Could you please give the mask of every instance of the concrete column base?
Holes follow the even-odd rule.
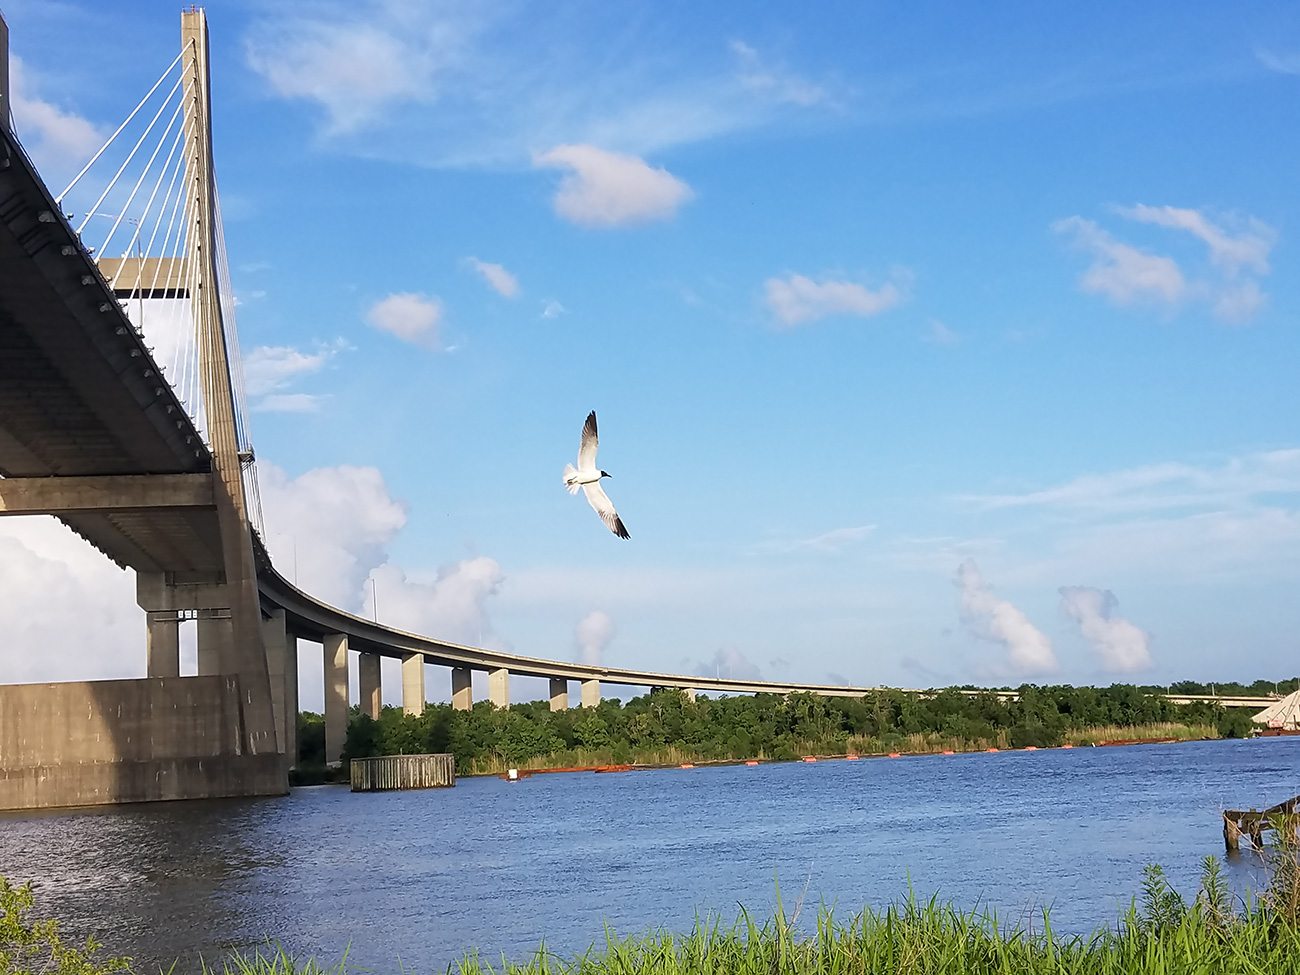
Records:
[[[471,710],[473,705],[472,674],[470,668],[452,668],[451,675],[451,693],[453,710]]]
[[[347,734],[349,699],[349,672],[348,639],[346,634],[330,634],[323,639],[324,669],[325,756],[327,765],[340,764]]]
[[[509,671],[505,668],[497,668],[489,671],[489,700],[496,707],[504,709],[509,708]]]
[[[361,652],[359,656],[359,666],[360,700],[361,712],[376,720],[379,718],[382,706],[382,690],[381,657],[375,653]]]
[[[403,708],[405,714],[418,716],[423,713],[426,701],[425,680],[425,659],[422,654],[412,653],[405,656],[402,661],[402,674]]]
[[[554,712],[568,710],[568,680],[561,678],[550,678],[550,710]]]

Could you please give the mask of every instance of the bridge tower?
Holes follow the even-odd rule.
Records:
[[[251,461],[251,450],[241,450],[231,358],[238,350],[224,320],[218,275],[216,238],[218,223],[212,147],[208,29],[204,9],[192,8],[181,13],[182,83],[191,103],[186,114],[193,121],[185,136],[189,224],[185,234],[190,251],[185,282],[195,323],[201,385],[213,471],[213,487],[224,566],[219,573],[137,572],[137,600],[147,615],[148,675],[162,677],[179,676],[179,623],[184,616],[197,620],[199,675],[238,675],[242,691],[245,744],[251,755],[288,750],[284,725],[277,729],[271,695],[247,499],[243,477],[245,461]]]

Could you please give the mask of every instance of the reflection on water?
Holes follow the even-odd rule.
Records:
[[[1079,933],[1111,921],[1139,890],[1142,865],[1159,861],[1182,891],[1194,889],[1203,855],[1222,852],[1220,808],[1269,805],[1300,792],[1300,738],[627,773],[541,775],[513,785],[498,779],[462,779],[454,790],[354,795],[341,786],[299,789],[286,799],[205,801],[39,814],[0,814],[0,875],[37,884],[39,910],[61,917],[72,933],[95,932],[112,952],[131,954],[143,968],[278,941],[289,950],[336,962],[347,948],[350,964],[385,972],[440,969],[467,949],[519,958],[541,944],[566,955],[602,938],[606,921],[619,933],[690,928],[697,913],[718,912],[730,920],[741,903],[760,916],[774,908],[777,882],[788,906],[806,886],[805,903],[834,904],[841,915],[906,896],[910,884],[918,896],[994,905],[1003,916],[1024,916],[1039,904],[1052,906],[1054,927]],[[1238,889],[1259,881],[1258,859],[1246,853],[1228,871]]]

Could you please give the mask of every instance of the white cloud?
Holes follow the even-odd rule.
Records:
[[[768,64],[751,45],[739,40],[733,40],[729,45],[739,64],[738,76],[741,84],[746,90],[771,98],[778,102],[808,107],[827,100],[828,94],[826,89],[795,74],[783,66]]]
[[[1276,233],[1272,228],[1255,218],[1248,219],[1242,232],[1234,236],[1210,221],[1199,211],[1168,206],[1157,207],[1139,204],[1132,207],[1116,208],[1119,214],[1135,221],[1188,232],[1203,241],[1209,249],[1211,261],[1233,275],[1243,268],[1261,274],[1269,273],[1268,256],[1276,240]]]
[[[639,157],[605,150],[593,145],[560,145],[534,156],[534,166],[566,169],[570,170],[562,179],[553,201],[555,211],[560,216],[582,226],[608,228],[671,218],[694,194],[688,185],[662,168],[653,168]]]
[[[567,309],[558,301],[551,299],[543,302],[543,309],[540,316],[545,319],[554,319],[566,313]]]
[[[1102,669],[1112,673],[1129,673],[1152,668],[1148,634],[1124,618],[1115,614],[1119,604],[1112,592],[1084,586],[1063,586],[1058,590],[1061,596],[1061,611],[1077,622],[1081,634],[1100,658]]]
[[[1279,73],[1290,74],[1300,74],[1300,53],[1277,53],[1264,49],[1260,49],[1256,51],[1256,58],[1268,69]]]
[[[928,324],[924,337],[926,341],[932,344],[949,346],[960,344],[961,336],[950,329],[940,321],[931,319]]]
[[[1008,601],[998,598],[984,581],[974,560],[968,558],[957,568],[956,583],[961,590],[959,606],[960,616],[967,629],[978,638],[1005,646],[1007,653],[1006,662],[1015,673],[1025,675],[1049,673],[1057,669],[1057,662],[1049,639],[1027,619],[1024,613]]]
[[[799,274],[792,274],[785,278],[770,278],[765,283],[766,302],[777,319],[786,327],[801,325],[832,315],[852,315],[862,317],[878,314],[900,303],[905,298],[905,287],[892,281],[873,291],[860,284],[848,281],[826,280],[818,282]],[[904,273],[895,271],[895,278],[906,278]]]
[[[430,348],[438,348],[438,325],[442,316],[442,305],[441,300],[414,293],[400,293],[391,295],[375,303],[367,312],[365,318],[369,325],[412,344]]]
[[[251,408],[256,412],[281,412],[302,413],[318,411],[324,400],[323,396],[304,393],[292,393],[286,391],[298,379],[321,370],[346,345],[341,339],[330,345],[322,345],[312,354],[290,346],[262,346],[254,348],[243,356],[243,368],[246,393],[252,401]]]
[[[302,17],[278,24],[263,23],[246,45],[249,65],[264,76],[279,96],[314,101],[326,109],[328,134],[345,134],[374,124],[393,106],[412,101],[426,101],[434,97],[433,82],[437,62],[448,55],[455,41],[444,32],[430,31],[420,36],[406,36],[376,24],[360,10],[353,15],[335,19]]]
[[[596,610],[588,614],[576,625],[574,635],[578,662],[591,665],[599,665],[603,663],[603,653],[615,635],[615,626],[610,616],[602,611]]]
[[[376,613],[383,624],[449,642],[500,650],[510,649],[494,633],[487,611],[487,600],[498,592],[505,578],[498,563],[487,556],[478,556],[442,566],[430,582],[410,577],[401,567],[387,562],[374,568],[368,575],[374,586],[366,585],[364,592],[364,610],[368,615]]]
[[[1087,293],[1103,295],[1119,306],[1145,301],[1174,305],[1183,299],[1187,290],[1187,283],[1178,265],[1172,258],[1149,254],[1119,241],[1092,221],[1076,216],[1055,222],[1052,227],[1056,232],[1072,235],[1076,244],[1093,255],[1095,260],[1081,278],[1080,287]]]
[[[1047,506],[1109,513],[1174,509],[1204,509],[1228,505],[1241,507],[1260,494],[1300,492],[1300,449],[1292,448],[1257,453],[1231,459],[1216,467],[1176,463],[1153,464],[1104,474],[1085,475],[1059,486],[1020,494],[973,496],[966,499],[986,509],[1032,506]]]
[[[259,480],[268,546],[278,570],[302,589],[331,604],[353,612],[361,606],[363,585],[372,568],[385,561],[384,551],[406,522],[406,506],[391,496],[381,473],[374,467],[343,466],[313,469],[293,479],[272,463],[259,462]]]
[[[22,58],[10,56],[10,82],[12,93],[12,111],[17,132],[39,169],[44,172],[70,170],[69,177],[103,145],[106,135],[86,119],[37,97]]]
[[[1143,251],[1120,240],[1090,220],[1076,216],[1055,222],[1053,230],[1071,236],[1078,247],[1092,254],[1095,260],[1079,280],[1082,291],[1107,297],[1114,304],[1124,306],[1148,302],[1172,308],[1189,301],[1205,302],[1216,317],[1237,324],[1253,316],[1265,304],[1265,295],[1254,277],[1269,274],[1268,256],[1277,239],[1275,230],[1255,217],[1232,217],[1233,232],[1194,209],[1139,204],[1129,207],[1115,207],[1114,212],[1131,221],[1183,232],[1205,244],[1208,261],[1201,274],[1190,280],[1174,258]]]
[[[823,552],[835,552],[863,540],[875,529],[876,525],[865,525],[837,529],[793,543],[792,549],[802,549]]]
[[[517,279],[500,264],[485,262],[475,257],[467,257],[465,261],[466,266],[478,273],[488,284],[495,291],[501,296],[512,299],[518,296],[519,288]]]
[[[135,574],[117,566],[53,517],[9,517],[0,522],[0,629],[4,634],[4,650],[0,654],[0,683],[15,683],[143,677],[145,673],[145,622],[135,600]]]
[[[698,676],[744,680],[762,680],[761,669],[751,661],[734,646],[728,645],[718,650],[710,661],[699,663],[696,670]]]

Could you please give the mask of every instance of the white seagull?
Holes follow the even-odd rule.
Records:
[[[592,507],[615,535],[624,539],[630,538],[612,503],[600,485],[600,479],[612,476],[596,467],[596,457],[598,442],[596,413],[592,411],[587,417],[583,428],[578,456],[578,468],[569,463],[564,467],[563,482],[570,494],[576,494],[581,487]]]

